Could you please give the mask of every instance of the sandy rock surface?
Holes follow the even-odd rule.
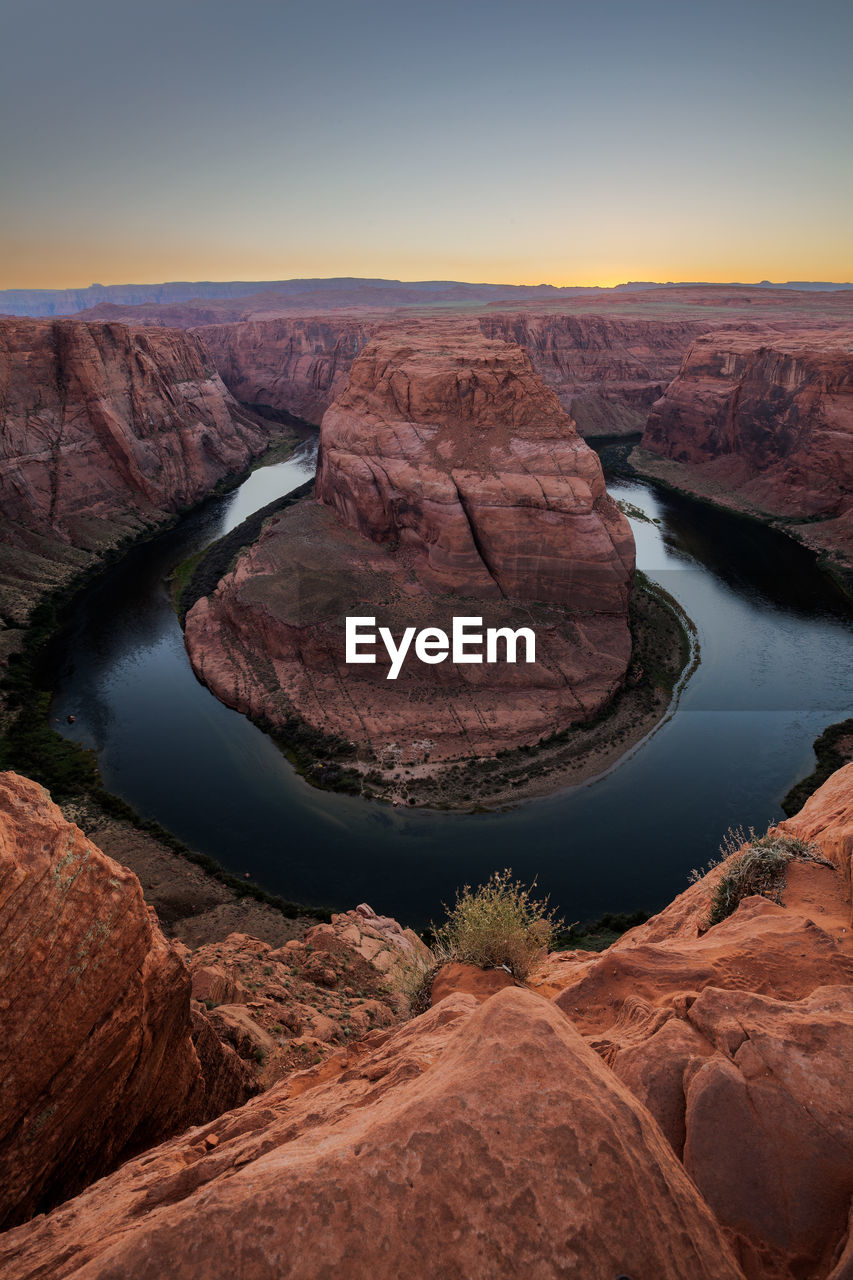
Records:
[[[228,1080],[221,1051],[208,1044],[205,1074],[193,1044],[189,976],[177,952],[165,940],[133,874],[101,853],[76,827],[66,822],[41,787],[10,772],[0,774],[0,1217],[7,1225],[63,1198],[117,1164],[119,1159],[215,1112],[215,1105],[235,1106],[248,1096],[248,1082],[238,1070]],[[203,1017],[194,1033],[203,1036]]]

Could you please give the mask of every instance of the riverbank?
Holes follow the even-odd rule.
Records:
[[[103,548],[95,558],[51,584],[40,582],[38,595],[24,624],[5,628],[14,632],[13,642],[3,647],[4,669],[0,683],[0,769],[10,769],[31,778],[47,789],[64,813],[103,849],[137,874],[167,933],[194,946],[226,936],[233,931],[248,932],[276,946],[303,933],[306,928],[330,917],[324,908],[304,908],[262,888],[247,877],[233,874],[210,858],[189,848],[158,824],[141,818],[127,803],[104,788],[94,752],[60,735],[50,724],[50,708],[56,675],[55,651],[74,600],[130,551],[163,535],[187,515],[240,486],[257,468],[289,458],[305,436],[292,424],[271,424],[271,444],[243,471],[220,481],[201,503]]]
[[[808,799],[834,772],[853,760],[853,717],[829,726],[814,742],[813,747],[817,761],[815,771],[795,784],[780,803],[785,814],[790,817],[799,811]]]
[[[621,465],[622,474],[652,481],[662,488],[699,500],[726,512],[732,512],[780,532],[814,552],[820,569],[828,573],[845,593],[853,600],[853,560],[824,536],[824,526],[834,522],[827,520],[806,520],[778,515],[761,508],[742,495],[697,472],[693,467],[660,456],[636,444],[630,450],[626,450]]]
[[[414,802],[447,809],[484,811],[503,809],[588,782],[607,773],[655,732],[674,713],[681,691],[700,660],[696,627],[675,599],[639,571],[630,596],[629,616],[632,639],[632,656],[623,687],[593,721],[567,728],[529,747],[452,767],[449,773],[429,772],[429,766],[414,766],[403,788],[391,792],[392,803]]]

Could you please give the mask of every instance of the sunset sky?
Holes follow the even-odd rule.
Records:
[[[459,0],[293,3],[288,0],[0,0],[0,288],[71,287],[99,283],[349,276],[604,285],[630,280],[853,280],[853,8],[848,0],[740,0],[693,6],[662,0]]]

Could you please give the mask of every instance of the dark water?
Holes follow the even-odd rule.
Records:
[[[853,714],[853,634],[843,602],[807,553],[771,531],[640,484],[613,483],[610,490],[659,520],[659,525],[633,521],[640,566],[679,599],[699,629],[702,660],[671,719],[629,758],[600,780],[502,814],[464,815],[407,811],[312,789],[297,776],[264,734],[201,687],[191,671],[164,582],[172,566],[311,474],[313,458],[307,445],[299,457],[257,472],[234,494],[210,502],[173,531],[135,551],[78,600],[67,636],[54,713],[61,731],[97,750],[105,786],[203,852],[290,899],[336,907],[363,901],[418,926],[437,916],[458,885],[479,882],[494,869],[509,866],[526,881],[534,877],[569,919],[587,920],[609,910],[657,909],[685,886],[689,870],[713,856],[728,825],[764,827],[782,814],[778,803],[790,785],[813,766],[812,740],[827,724]]]

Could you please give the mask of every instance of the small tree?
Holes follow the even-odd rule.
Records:
[[[456,902],[444,924],[435,930],[435,952],[441,962],[456,961],[470,963],[485,968],[504,967],[517,978],[524,979],[530,971],[534,957],[547,948],[553,936],[564,924],[548,907],[548,899],[537,900],[531,896],[536,880],[527,889],[518,881],[513,881],[510,868],[493,872],[488,881],[474,890],[467,885],[457,893]]]

